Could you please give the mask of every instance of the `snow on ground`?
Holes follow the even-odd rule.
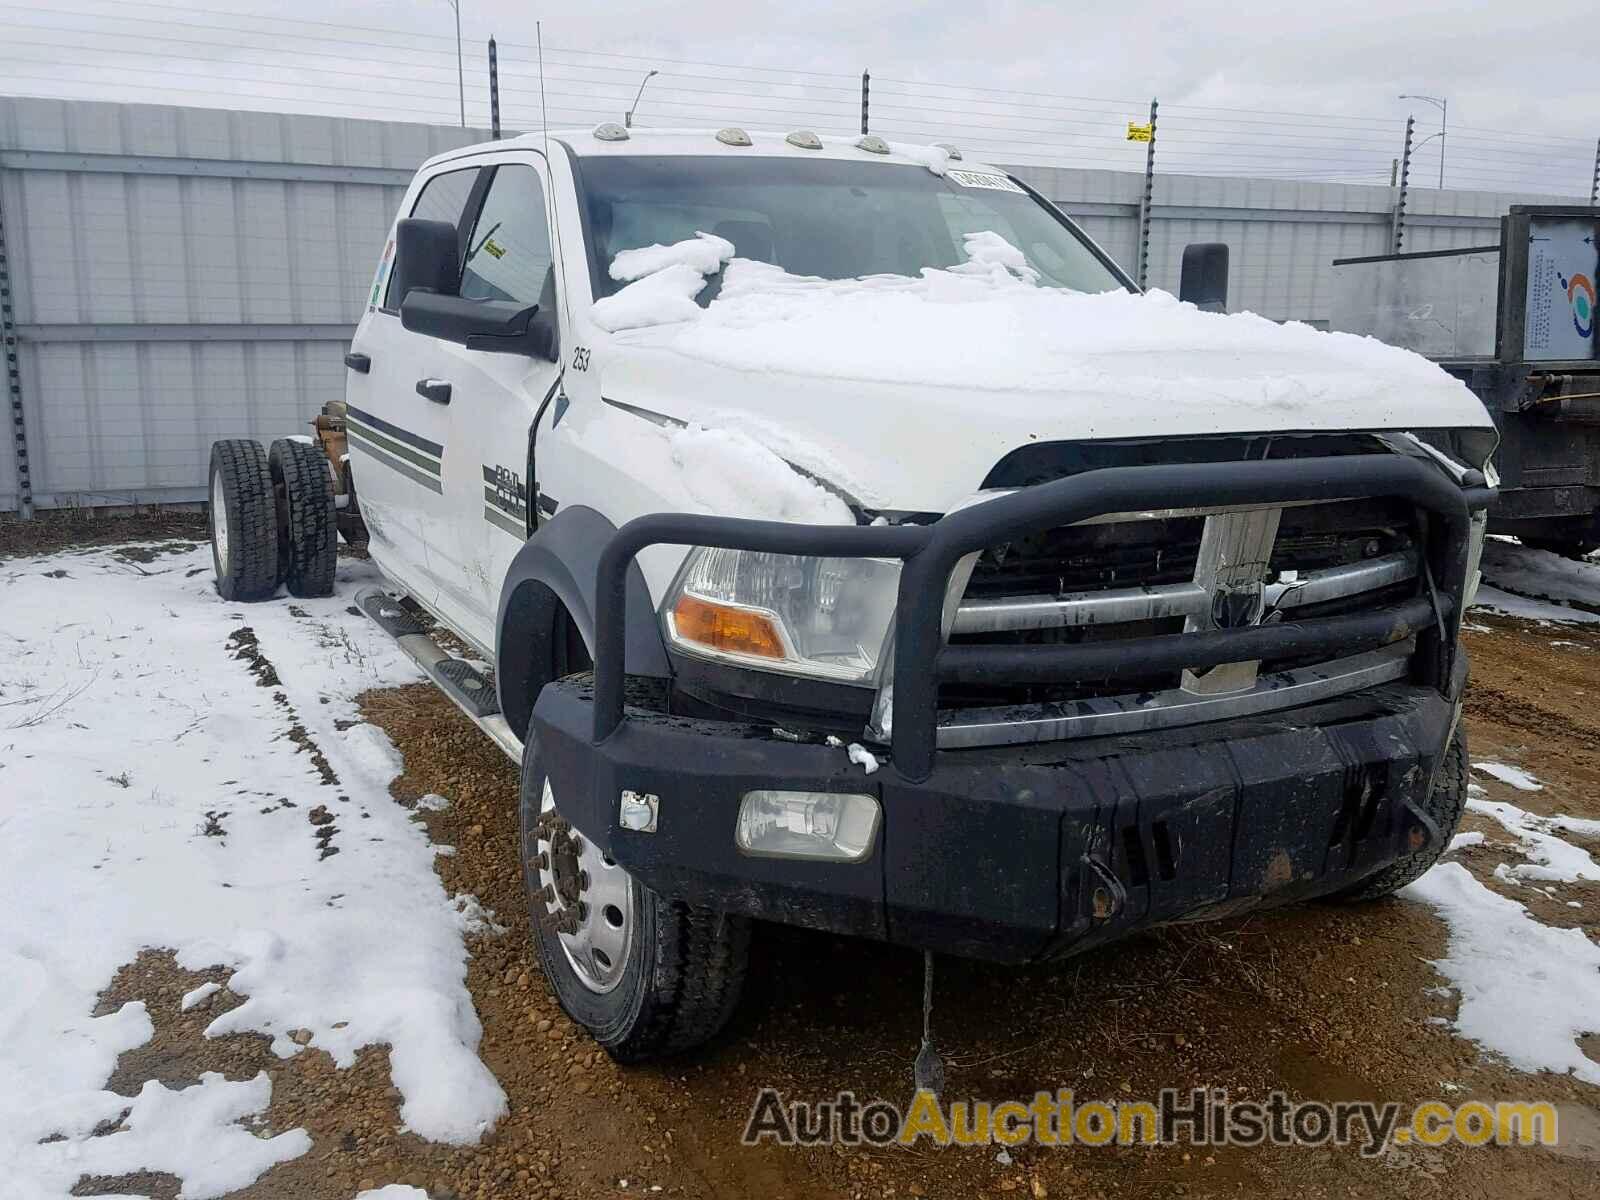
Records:
[[[1578,928],[1557,928],[1537,922],[1521,904],[1492,892],[1459,863],[1443,862],[1400,893],[1407,898],[1431,904],[1450,926],[1447,956],[1433,963],[1460,995],[1460,1006],[1452,1028],[1525,1071],[1569,1072],[1587,1083],[1600,1084],[1600,1067],[1578,1046],[1577,1038],[1595,1031],[1600,1010],[1600,949]]]
[[[1490,537],[1485,543],[1481,568],[1485,585],[1478,592],[1476,606],[1507,615],[1551,623],[1600,623],[1600,562],[1593,558],[1580,562],[1499,537]]]
[[[1526,862],[1507,866],[1506,875],[1514,882],[1530,880],[1551,882],[1600,881],[1600,869],[1587,851],[1557,836],[1551,831],[1563,827],[1563,823],[1576,823],[1580,832],[1587,826],[1600,826],[1600,822],[1593,822],[1559,816],[1547,819],[1507,803],[1469,797],[1466,810],[1490,817],[1519,839]]]
[[[1461,997],[1453,1028],[1525,1071],[1570,1072],[1591,1083],[1600,1083],[1600,1067],[1577,1045],[1577,1039],[1600,1030],[1600,949],[1581,928],[1558,928],[1539,923],[1524,906],[1489,889],[1458,862],[1442,862],[1401,893],[1405,898],[1433,905],[1450,928],[1447,955],[1433,964]],[[1600,880],[1600,869],[1589,852],[1557,835],[1600,837],[1600,821],[1563,815],[1543,816],[1488,797],[1476,783],[1468,784],[1467,810],[1493,820],[1514,837],[1523,862],[1497,864],[1492,874],[1501,884],[1533,887],[1553,899],[1561,899],[1548,884]],[[1501,762],[1474,762],[1472,767],[1524,792],[1540,791],[1543,786],[1528,772]],[[1481,831],[1456,834],[1449,851],[1487,844]]]
[[[424,831],[386,792],[400,759],[382,732],[361,722],[353,698],[366,689],[416,681],[418,673],[384,634],[346,609],[355,586],[376,578],[366,564],[341,562],[338,596],[243,606],[216,596],[208,548],[136,560],[113,549],[0,562],[0,980],[0,1152],[12,1194],[65,1197],[80,1175],[165,1170],[182,1177],[186,1199],[243,1187],[275,1162],[304,1153],[310,1142],[302,1130],[264,1139],[236,1121],[263,1112],[271,1094],[269,1077],[234,1083],[213,1075],[177,1092],[150,1082],[117,1132],[92,1137],[96,1124],[114,1120],[130,1101],[102,1089],[120,1054],[149,1040],[153,1025],[141,1001],[96,1018],[96,995],[144,948],[173,948],[183,968],[228,967],[228,993],[195,1000],[223,1010],[207,1033],[262,1032],[282,1057],[301,1053],[303,1040],[348,1067],[361,1046],[387,1043],[405,1127],[432,1140],[470,1144],[505,1111],[504,1093],[474,1052],[482,1032],[465,984],[464,932],[486,921],[475,900],[443,892]]]
[[[1473,770],[1482,772],[1520,791],[1535,792],[1543,790],[1543,785],[1530,773],[1519,767],[1494,761],[1478,761],[1471,764]]]
[[[1545,599],[1565,604],[1574,602],[1600,609],[1600,562],[1592,558],[1579,561],[1498,537],[1492,537],[1485,541],[1482,562],[1483,574],[1502,588],[1526,596]]]

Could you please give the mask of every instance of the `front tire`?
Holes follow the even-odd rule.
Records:
[[[256,601],[272,598],[279,582],[279,535],[268,456],[257,442],[247,439],[229,439],[213,443],[209,476],[211,538],[217,591],[228,601]]]
[[[732,1017],[742,988],[748,956],[750,921],[660,896],[627,874],[562,819],[541,760],[537,734],[529,727],[523,757],[520,806],[522,866],[539,962],[562,1008],[618,1062],[640,1062],[687,1050],[714,1038]]]
[[[1437,842],[1402,858],[1348,890],[1336,894],[1331,898],[1344,902],[1364,902],[1388,896],[1413,882],[1434,866],[1448,847],[1458,828],[1465,807],[1469,771],[1465,732],[1459,723],[1435,775],[1434,783],[1424,807],[1439,829],[1440,836]]]
[[[292,596],[302,598],[327,597],[333,592],[337,555],[337,527],[332,482],[325,457],[318,447],[286,437],[273,442],[268,458],[273,487],[278,509],[279,568]]]

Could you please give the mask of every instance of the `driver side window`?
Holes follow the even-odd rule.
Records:
[[[553,265],[544,194],[538,174],[528,166],[514,164],[497,167],[468,240],[459,293],[464,299],[512,301],[528,305],[540,303]]]

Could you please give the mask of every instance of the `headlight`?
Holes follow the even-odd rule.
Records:
[[[755,668],[863,684],[874,683],[896,606],[900,569],[898,560],[802,557],[702,547],[692,550],[664,604],[664,622],[670,642],[686,652]]]

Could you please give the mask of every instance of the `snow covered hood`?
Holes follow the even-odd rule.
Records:
[[[725,268],[722,293],[704,310],[693,304],[700,264],[664,263],[594,309],[597,322],[615,329],[600,380],[605,398],[706,426],[740,426],[781,455],[874,506],[939,511],[974,491],[1004,453],[1030,442],[1243,433],[1491,427],[1481,402],[1463,385],[1421,356],[1365,338],[1276,323],[1251,314],[1210,315],[1163,292],[1086,295],[1036,287],[1017,253],[994,235],[975,235],[969,263],[910,279],[899,276],[830,281],[794,277],[769,264],[734,258]]]

